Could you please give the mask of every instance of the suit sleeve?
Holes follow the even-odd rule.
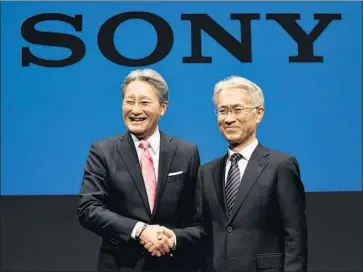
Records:
[[[305,212],[305,192],[303,184],[301,180],[299,167],[298,163],[294,157],[291,157],[283,162],[278,169],[278,180],[277,185],[278,199],[284,227],[284,242],[285,246],[284,253],[284,271],[296,271],[303,272],[307,271],[307,226]]]
[[[91,146],[84,171],[84,174],[79,197],[78,218],[81,225],[85,228],[103,237],[108,237],[126,241],[131,239],[131,234],[137,220],[124,217],[109,210],[107,206],[107,198],[109,194],[110,187],[108,179],[108,172],[106,163],[100,146],[96,143]]]
[[[202,181],[200,176],[200,172],[198,172],[200,166],[200,162],[199,153],[197,147],[194,148],[194,153],[190,168],[189,178],[188,182],[190,186],[190,190],[189,195],[191,196],[188,202],[183,227],[182,229],[174,229],[177,239],[177,250],[187,250],[191,248],[195,249],[201,245],[201,242],[205,235],[202,222],[203,222],[202,197]]]

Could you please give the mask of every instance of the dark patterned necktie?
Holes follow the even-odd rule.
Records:
[[[231,159],[231,165],[229,170],[225,187],[225,193],[227,206],[228,214],[229,215],[231,214],[234,203],[239,186],[241,181],[241,177],[240,172],[238,165],[238,161],[244,157],[240,153],[236,153],[231,156],[230,161]]]

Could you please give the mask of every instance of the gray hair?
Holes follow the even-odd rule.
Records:
[[[249,97],[249,101],[251,105],[260,107],[264,108],[264,97],[263,93],[261,89],[258,85],[247,79],[239,76],[230,76],[220,81],[216,84],[214,88],[213,99],[214,104],[216,104],[216,98],[222,90],[231,89],[239,89],[247,93]]]
[[[168,100],[168,87],[166,82],[162,76],[159,73],[152,69],[138,69],[130,72],[125,78],[122,84],[122,98],[124,98],[125,89],[128,85],[129,84],[134,81],[143,81],[150,84],[151,85],[155,88],[159,97],[160,103],[167,102]]]

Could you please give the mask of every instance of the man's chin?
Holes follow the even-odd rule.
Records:
[[[137,138],[141,138],[139,137],[143,138],[145,134],[146,131],[143,129],[131,127],[128,127],[129,132],[136,136]]]
[[[228,142],[233,143],[235,142],[238,141],[238,137],[237,136],[232,134],[227,133],[225,134],[224,135],[225,138]]]

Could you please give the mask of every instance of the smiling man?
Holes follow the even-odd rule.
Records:
[[[124,80],[122,87],[122,116],[127,129],[126,133],[95,142],[91,146],[86,164],[81,188],[78,215],[81,225],[103,238],[99,254],[98,271],[193,271],[198,268],[200,260],[197,253],[198,243],[178,243],[176,234],[178,230],[191,224],[195,210],[193,202],[197,172],[200,165],[199,153],[196,145],[166,134],[158,129],[158,120],[165,114],[168,104],[168,87],[161,75],[153,69],[133,70]],[[194,241],[200,241],[203,236],[203,230],[192,233]],[[145,249],[146,244],[150,250]]]
[[[214,89],[213,99],[216,109],[218,127],[230,146],[225,155],[204,165],[200,169],[197,180],[195,204],[198,212],[195,216],[196,224],[183,230],[186,234],[200,233],[198,222],[203,221],[209,244],[206,248],[211,270],[221,272],[261,271],[278,272],[307,272],[307,230],[305,212],[305,191],[300,175],[298,163],[294,156],[282,153],[263,146],[257,139],[257,128],[264,116],[264,99],[262,91],[256,84],[237,75],[218,82]]]

